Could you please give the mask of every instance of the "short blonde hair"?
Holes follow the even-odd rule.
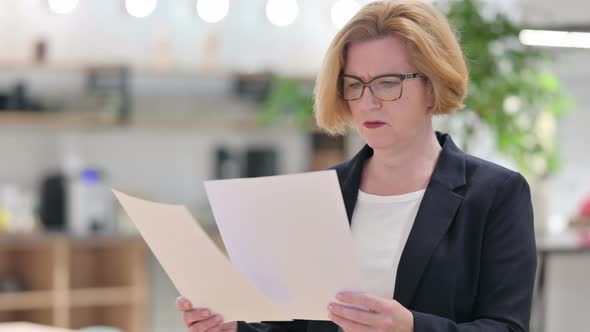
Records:
[[[338,82],[346,60],[346,50],[348,45],[353,42],[380,38],[397,34],[405,39],[410,57],[410,63],[432,84],[434,96],[433,114],[449,114],[464,107],[463,101],[467,93],[468,70],[460,47],[447,19],[431,5],[421,0],[385,0],[365,5],[336,35],[327,51],[316,81],[314,110],[318,126],[331,134],[345,134],[351,125],[351,113],[347,102],[340,97]]]

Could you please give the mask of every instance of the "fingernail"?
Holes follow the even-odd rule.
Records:
[[[336,296],[337,299],[339,300],[343,300],[344,296],[340,293],[339,292]]]

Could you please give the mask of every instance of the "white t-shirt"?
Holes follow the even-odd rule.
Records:
[[[412,227],[425,191],[422,190],[401,195],[389,196],[379,196],[365,193],[359,190],[358,196],[351,224],[351,232],[356,253],[360,261],[361,274],[364,290],[371,294],[384,298],[393,299],[397,270],[400,258]]]

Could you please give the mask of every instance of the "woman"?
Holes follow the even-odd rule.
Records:
[[[362,266],[367,293],[342,293],[337,297],[340,302],[354,304],[370,309],[365,311],[333,303],[328,306],[331,321],[302,321],[250,324],[239,322],[222,323],[222,318],[215,315],[204,315],[206,309],[193,309],[185,298],[180,298],[177,302],[189,331],[204,332],[232,331],[247,332],[336,332],[339,327],[347,332],[394,331],[436,332],[465,331],[528,331],[536,260],[533,220],[529,186],[520,174],[466,154],[457,148],[449,136],[433,131],[432,116],[439,114],[450,114],[461,107],[466,94],[467,71],[461,50],[446,19],[430,5],[418,0],[393,0],[368,4],[337,34],[328,51],[316,85],[316,118],[319,126],[331,133],[344,133],[351,124],[368,143],[353,159],[334,166],[338,174],[355,244],[363,258]]]

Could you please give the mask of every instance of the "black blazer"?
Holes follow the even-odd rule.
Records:
[[[428,185],[399,263],[393,298],[414,313],[414,332],[472,332],[528,331],[536,266],[536,251],[530,190],[526,180],[518,173],[466,154],[456,147],[449,135],[436,132],[442,150]],[[333,167],[337,172],[350,224],[356,202],[364,163],[374,152],[366,145],[356,156]],[[337,332],[337,326],[329,321],[316,321],[296,320],[292,322],[268,322],[249,324],[239,321],[238,332]]]

